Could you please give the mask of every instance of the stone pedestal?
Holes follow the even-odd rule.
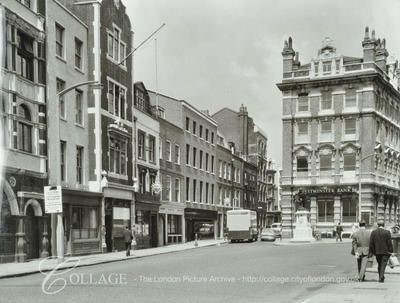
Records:
[[[289,241],[292,242],[310,242],[315,241],[315,240],[312,235],[312,231],[310,219],[310,212],[304,209],[303,210],[299,210],[295,213],[296,219],[296,226],[293,232],[293,238]]]

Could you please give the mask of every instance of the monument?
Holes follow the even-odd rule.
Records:
[[[296,220],[295,219],[296,224],[295,228],[293,232],[293,238],[289,241],[291,242],[304,243],[316,241],[312,234],[312,231],[310,217],[310,211],[305,208],[306,201],[306,197],[300,189],[295,200],[297,202],[298,206],[297,210],[295,214]]]

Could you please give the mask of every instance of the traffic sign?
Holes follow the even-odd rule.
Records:
[[[62,213],[62,187],[60,186],[45,186],[44,188],[45,204],[45,213],[49,214],[54,213]]]

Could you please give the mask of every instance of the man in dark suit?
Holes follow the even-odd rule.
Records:
[[[361,228],[352,234],[352,246],[354,254],[357,260],[359,277],[359,281],[365,281],[365,275],[367,264],[369,252],[370,235],[370,231],[366,230],[366,225],[365,221],[361,221],[359,224]]]
[[[126,251],[126,255],[127,257],[130,256],[131,245],[132,239],[133,241],[133,236],[131,230],[130,231],[129,226],[126,226],[124,232],[123,230],[123,235],[125,243]]]
[[[393,252],[393,247],[391,237],[391,233],[384,229],[384,221],[378,221],[378,228],[372,231],[370,239],[369,248],[369,257],[373,257],[371,256],[375,254],[378,265],[379,282],[383,283],[385,278],[384,275],[387,264],[390,256]]]

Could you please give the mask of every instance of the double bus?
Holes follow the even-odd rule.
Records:
[[[247,210],[239,209],[241,210],[233,210],[227,211],[227,219],[228,237],[231,242],[242,241],[247,241],[251,242],[253,241],[257,241],[258,234],[257,229],[257,215],[255,211]]]

